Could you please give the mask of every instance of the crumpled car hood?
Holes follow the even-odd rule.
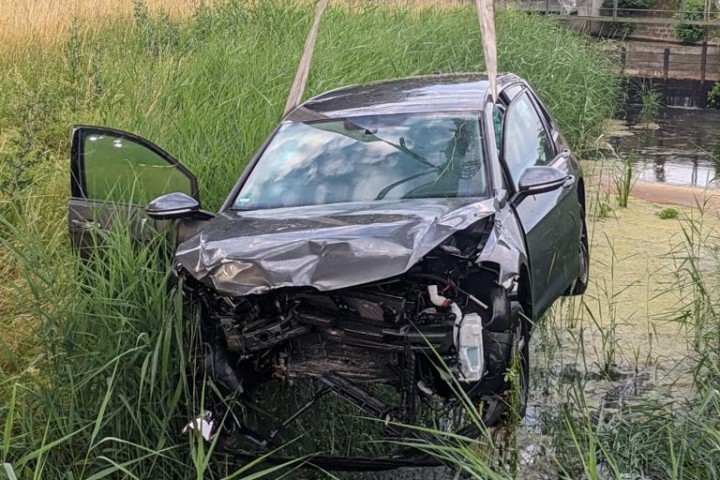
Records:
[[[256,211],[228,211],[215,218],[199,233],[180,245],[175,258],[187,272],[197,279],[211,284],[219,293],[236,296],[261,293],[283,287],[314,287],[321,291],[338,289],[376,281],[403,274],[425,255],[452,235],[497,212],[496,199],[455,198],[451,199],[416,199],[297,207]]]

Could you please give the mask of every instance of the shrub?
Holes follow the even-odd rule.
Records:
[[[656,0],[618,0],[618,6],[617,17],[626,17],[633,16],[637,10],[645,10],[655,7]],[[618,22],[609,22],[606,27],[608,29],[607,36],[611,38],[620,37],[624,37],[633,32],[634,25],[630,23]],[[613,12],[614,0],[604,0],[600,10],[600,16],[612,16]]]
[[[704,2],[701,0],[688,0],[685,4],[685,11],[676,13],[674,18],[681,19],[681,21],[675,28],[675,33],[677,38],[685,42],[695,42],[701,39],[704,35],[706,30],[706,26],[696,25],[690,25],[681,22],[682,20],[702,20],[704,17]]]
[[[677,219],[679,215],[679,213],[677,209],[673,208],[669,207],[671,208],[665,208],[658,212],[658,216],[662,219]]]
[[[623,17],[632,16],[636,10],[644,10],[653,8],[655,6],[656,0],[618,0],[618,10],[617,15]],[[604,0],[599,13],[603,16],[612,16],[613,12],[614,0]]]
[[[714,106],[720,108],[720,81],[714,83],[712,89],[708,93],[707,99],[708,101],[708,106]]]

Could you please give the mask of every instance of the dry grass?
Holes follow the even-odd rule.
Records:
[[[115,19],[131,15],[135,1],[131,0],[0,0],[0,49],[33,47],[38,48],[52,47],[63,41],[70,25],[77,19],[81,28],[96,28],[110,23]],[[164,11],[173,18],[191,14],[199,3],[210,3],[210,0],[146,0],[142,2],[153,12]]]
[[[137,0],[0,0],[0,54],[4,50],[42,49],[55,47],[66,38],[66,33],[76,18],[81,29],[94,29],[112,23],[115,19],[126,17],[132,14],[134,5]],[[143,0],[142,3],[152,12],[165,12],[171,17],[176,18],[191,15],[199,4],[211,4],[218,0]],[[376,0],[377,2],[404,8],[430,8],[434,7],[451,8],[466,4],[469,0]],[[331,4],[367,5],[368,2],[355,0],[336,0]],[[303,3],[314,3],[314,0],[298,0]]]

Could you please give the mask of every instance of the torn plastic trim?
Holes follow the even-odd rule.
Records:
[[[182,434],[188,433],[194,430],[199,432],[203,439],[208,442],[212,440],[215,432],[213,432],[215,421],[211,411],[206,411],[193,419],[182,428],[181,433]]]
[[[501,214],[495,216],[492,228],[483,248],[477,256],[476,263],[480,264],[497,265],[498,284],[510,291],[517,282],[521,265],[527,265],[528,261],[524,241],[524,235],[517,219],[507,209],[503,209]]]

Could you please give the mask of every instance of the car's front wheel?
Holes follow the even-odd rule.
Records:
[[[513,358],[510,363],[516,367],[516,381],[512,392],[515,410],[520,419],[525,416],[529,397],[530,367],[530,357],[529,344],[530,338],[528,324],[522,307],[519,302],[512,302],[513,315],[517,315],[518,320],[513,351]]]
[[[579,241],[579,251],[578,251],[580,267],[578,276],[569,289],[569,295],[581,295],[586,292],[589,281],[589,269],[590,265],[589,248],[587,229],[585,220],[584,209],[580,206],[580,215],[582,223]]]
[[[495,426],[503,417],[507,422],[523,418],[526,412],[529,396],[530,369],[529,342],[530,337],[528,320],[520,302],[511,301],[509,305],[513,332],[513,338],[508,357],[505,361],[506,368],[501,377],[495,379],[499,381],[496,392],[483,398],[483,414],[482,418],[483,424],[487,427]]]

